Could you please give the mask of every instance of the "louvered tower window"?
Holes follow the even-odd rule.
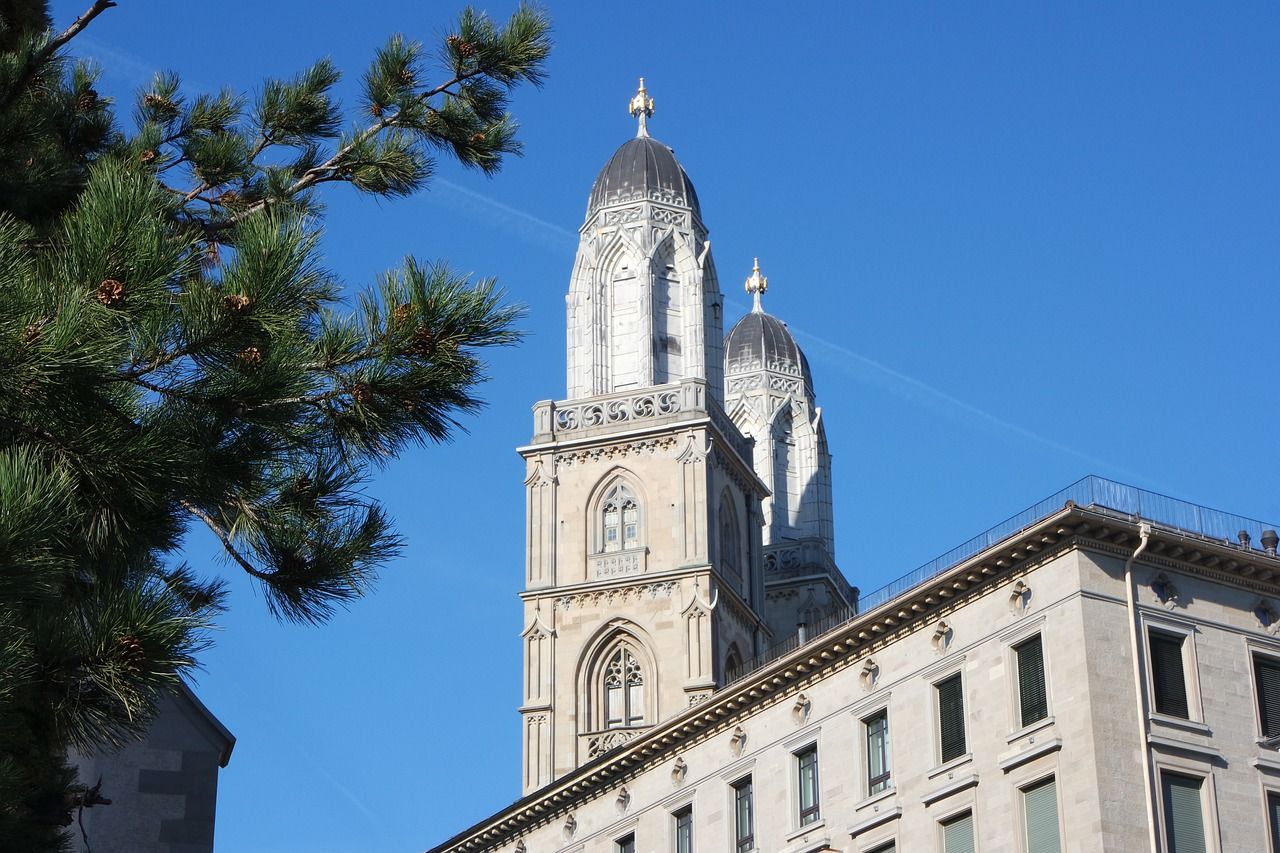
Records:
[[[641,725],[644,721],[644,674],[632,650],[626,646],[619,646],[608,659],[604,675],[605,728],[615,728]]]
[[[945,763],[966,753],[966,740],[962,676],[958,673],[935,684],[937,699],[941,761]]]
[[[1048,716],[1047,696],[1042,641],[1039,634],[1015,647],[1017,666],[1020,719],[1020,726],[1027,726]]]
[[[1266,738],[1280,737],[1280,660],[1255,654],[1253,657],[1258,706],[1262,736]]]
[[[1149,635],[1149,642],[1155,710],[1159,713],[1189,720],[1189,712],[1183,655],[1184,638],[1179,635],[1152,630]]]

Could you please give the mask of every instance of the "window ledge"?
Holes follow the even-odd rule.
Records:
[[[1001,770],[1007,773],[1011,770],[1045,754],[1061,749],[1063,742],[1061,738],[1056,737],[1048,739],[1043,739],[1037,745],[1032,737],[1032,745],[1006,754],[997,758],[997,763]]]
[[[920,800],[924,805],[928,806],[955,793],[977,785],[980,781],[977,772],[972,772],[924,795]]]
[[[1269,737],[1259,737],[1254,741],[1258,746],[1264,749],[1274,751],[1280,748],[1280,736],[1273,736]]]
[[[1217,749],[1207,745],[1186,741],[1173,737],[1169,737],[1156,734],[1148,735],[1148,741],[1151,746],[1189,753],[1214,761],[1223,761],[1223,754]]]
[[[818,820],[792,831],[785,836],[787,841],[793,841],[801,838],[808,834],[825,828],[826,822],[824,818],[819,818]],[[799,845],[794,850],[790,848],[784,853],[799,853],[801,851],[810,849],[809,844],[828,843],[830,838],[824,834],[822,838],[814,839],[811,842],[807,840]]]
[[[1208,725],[1202,722],[1158,713],[1151,713],[1148,720],[1154,724],[1209,736],[1213,735],[1212,731]]]
[[[1007,738],[1007,743],[1011,744],[1020,739],[1040,730],[1055,725],[1055,718],[1051,715],[1040,720],[1023,727],[1011,733]]]
[[[899,805],[890,809],[870,816],[850,826],[847,831],[851,837],[855,837],[861,833],[890,821],[901,817],[903,810]]]
[[[895,787],[891,786],[886,789],[875,794],[871,795],[856,803],[852,806],[855,812],[880,802],[886,799],[894,796],[897,792]]]
[[[972,761],[973,756],[971,752],[957,757],[927,772],[927,778],[933,779],[958,767]]]
[[[1264,754],[1256,757],[1250,761],[1250,764],[1260,771],[1263,772],[1280,774],[1280,756]]]

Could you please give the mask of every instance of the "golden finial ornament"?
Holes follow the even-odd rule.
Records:
[[[654,100],[648,96],[643,77],[640,77],[637,94],[630,100],[629,111],[632,116],[638,118],[639,123],[637,137],[648,137],[646,120],[654,114]]]
[[[768,279],[760,273],[758,257],[754,259],[752,275],[746,279],[745,286],[746,292],[753,295],[753,311],[758,312],[762,311],[761,302],[761,294],[768,290]]]

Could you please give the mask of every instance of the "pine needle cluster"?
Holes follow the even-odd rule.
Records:
[[[467,9],[434,52],[399,35],[389,40],[362,77],[362,101],[353,120],[332,95],[340,72],[325,59],[289,80],[268,80],[252,99],[236,92],[186,96],[176,74],[162,73],[137,98],[129,131],[95,87],[93,67],[63,58],[65,46],[113,3],[97,0],[69,29],[55,35],[43,2],[0,4],[0,849],[53,849],[85,792],[64,765],[68,747],[92,753],[144,734],[160,696],[196,665],[226,594],[220,575],[181,563],[183,539],[192,524],[208,527],[224,546],[228,565],[257,579],[270,612],[287,621],[318,624],[370,589],[378,569],[403,546],[385,510],[363,490],[371,475],[409,445],[443,441],[481,404],[475,390],[484,377],[483,349],[515,342],[518,311],[491,280],[471,281],[443,265],[409,259],[347,303],[344,286],[322,265],[319,186],[339,181],[373,196],[402,196],[424,188],[440,155],[491,174],[520,149],[506,99],[517,83],[540,83],[549,46],[549,23],[540,9],[523,5],[502,25]]]

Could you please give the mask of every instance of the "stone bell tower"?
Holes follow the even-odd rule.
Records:
[[[709,695],[740,662],[768,645],[762,570],[762,501],[769,491],[753,470],[753,446],[723,411],[722,300],[694,186],[670,149],[647,134],[654,106],[642,82],[629,107],[639,130],[612,155],[593,184],[567,297],[567,399],[535,404],[533,441],[518,450],[526,462],[526,576],[524,593],[523,791],[535,790]]]

